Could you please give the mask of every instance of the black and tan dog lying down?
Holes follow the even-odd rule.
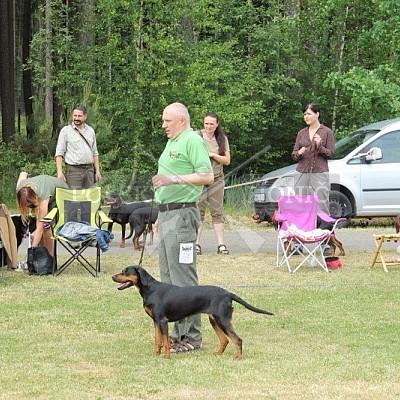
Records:
[[[248,309],[254,312],[273,316],[273,313],[254,307],[238,296],[220,287],[214,286],[201,286],[180,287],[158,281],[151,276],[145,269],[137,266],[130,266],[111,278],[119,284],[117,289],[122,290],[136,285],[143,300],[143,306],[147,314],[153,319],[155,327],[155,355],[159,355],[163,346],[165,349],[164,358],[170,358],[170,341],[168,327],[168,322],[174,322],[195,314],[202,313],[208,314],[209,320],[219,339],[220,343],[220,348],[214,352],[218,355],[223,353],[231,339],[236,347],[236,359],[242,359],[242,339],[235,333],[232,323],[233,306],[232,301],[238,302]]]

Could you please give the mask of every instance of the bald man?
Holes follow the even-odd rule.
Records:
[[[166,146],[158,161],[158,173],[152,179],[155,192],[155,200],[159,208],[159,214],[156,228],[160,234],[159,256],[159,264],[161,281],[179,286],[193,286],[198,285],[195,244],[200,221],[199,211],[197,205],[203,186],[213,183],[213,173],[207,147],[204,141],[190,126],[190,116],[187,108],[182,103],[172,103],[164,109],[162,119],[162,127],[165,131],[168,139]],[[202,348],[201,323],[201,315],[195,315],[175,323],[171,336],[171,352],[183,352],[195,350]]]

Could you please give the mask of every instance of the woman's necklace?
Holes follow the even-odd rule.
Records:
[[[205,134],[207,140],[210,141],[212,141],[215,137],[215,135],[213,134],[211,134],[211,137],[207,132],[206,135]]]

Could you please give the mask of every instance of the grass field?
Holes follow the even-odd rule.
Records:
[[[235,304],[234,323],[236,331],[243,338],[244,358],[240,361],[234,360],[235,350],[231,343],[223,356],[213,356],[218,341],[205,316],[203,319],[203,350],[186,354],[175,355],[169,360],[152,356],[154,332],[151,320],[145,313],[136,289],[118,291],[110,276],[132,263],[132,257],[103,254],[103,271],[98,279],[73,266],[58,277],[35,277],[23,272],[5,272],[0,288],[0,352],[2,371],[0,378],[0,399],[274,399],[400,399],[400,267],[392,267],[386,274],[381,267],[369,268],[372,250],[350,253],[343,258],[343,269],[328,273],[307,266],[292,276],[285,269],[275,270],[275,256],[271,254],[249,254],[222,256],[207,254],[199,257],[198,268],[201,283],[220,285],[238,294],[254,305],[275,312],[273,317],[253,313]],[[147,257],[142,265],[158,279],[157,257]]]

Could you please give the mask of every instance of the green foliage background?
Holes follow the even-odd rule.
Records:
[[[10,172],[0,190],[1,198],[8,200],[20,168],[28,165],[33,173],[55,173],[53,157],[57,134],[43,115],[45,80],[44,56],[46,44],[50,43],[52,58],[52,85],[59,103],[64,111],[60,125],[68,123],[73,103],[85,103],[89,108],[89,122],[97,131],[105,190],[116,190],[131,200],[151,197],[150,178],[156,171],[158,157],[167,140],[161,128],[161,111],[170,102],[179,101],[187,105],[190,111],[194,128],[202,127],[202,116],[209,110],[219,113],[231,144],[232,162],[226,172],[234,171],[235,182],[251,179],[291,162],[290,155],[296,132],[303,126],[302,106],[312,101],[318,102],[324,111],[323,122],[333,127],[338,137],[357,127],[373,121],[399,116],[400,110],[399,72],[400,40],[398,0],[354,0],[350,2],[342,0],[267,1],[263,0],[169,0],[126,0],[70,1],[52,0],[51,5],[51,41],[40,23],[46,9],[39,6],[34,16],[36,24],[31,44],[31,60],[24,68],[32,68],[35,85],[34,97],[36,137],[28,142],[22,129],[14,147],[4,149],[8,154],[1,162]]]

